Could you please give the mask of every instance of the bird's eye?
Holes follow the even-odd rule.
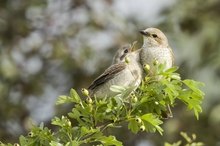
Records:
[[[156,38],[158,37],[156,34],[152,34],[153,37]]]
[[[126,49],[125,48],[124,53],[128,53],[128,49]]]

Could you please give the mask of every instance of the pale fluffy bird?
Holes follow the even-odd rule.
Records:
[[[128,53],[124,52],[125,54],[120,55],[119,58],[121,57],[124,59],[120,59],[119,63],[114,64],[112,65],[108,68],[96,79],[95,79],[89,87],[90,96],[103,97],[112,97],[118,94],[110,90],[110,86],[114,85],[126,87],[134,87],[134,91],[140,84],[142,79],[143,69],[141,63],[140,65],[140,60],[139,56],[140,50],[136,50],[138,51],[130,52]],[[127,63],[125,60],[126,57],[129,61]],[[129,49],[133,47],[129,46]]]
[[[140,32],[143,36],[143,45],[141,49],[140,56],[140,60],[142,65],[148,64],[149,66],[150,64],[150,69],[151,73],[154,73],[155,69],[153,65],[153,62],[156,61],[161,64],[165,64],[165,69],[167,69],[171,68],[174,62],[174,56],[172,50],[169,45],[168,40],[164,33],[160,30],[156,28],[148,28],[144,30],[141,30]],[[166,113],[163,113],[164,118],[173,117],[172,112],[169,105],[167,105],[167,109]]]
[[[160,64],[164,64],[165,62],[165,69],[171,68],[174,62],[174,58],[172,50],[169,45],[168,42],[168,40],[164,33],[160,30],[156,28],[148,28],[144,30],[141,30],[140,32],[143,36],[143,45],[140,54],[141,63],[144,65],[145,64],[149,64],[152,69],[153,65],[153,63],[156,59]]]

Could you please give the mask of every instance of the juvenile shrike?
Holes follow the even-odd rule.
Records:
[[[110,86],[114,85],[126,87],[134,87],[134,91],[140,84],[142,79],[143,69],[141,64],[140,63],[140,54],[139,56],[140,50],[136,51],[127,53],[127,51],[119,57],[124,59],[120,59],[119,63],[114,64],[112,65],[103,72],[98,78],[94,80],[90,86],[89,85],[90,96],[103,97],[112,97],[118,94],[110,90]],[[132,49],[132,46],[129,46],[129,49]],[[118,57],[116,57],[116,61],[117,59]],[[128,60],[130,61],[126,61],[126,59]]]

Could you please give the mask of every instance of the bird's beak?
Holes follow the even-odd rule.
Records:
[[[143,30],[138,31],[143,35],[145,36],[149,36],[151,35],[147,32]]]

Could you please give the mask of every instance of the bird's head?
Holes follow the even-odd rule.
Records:
[[[156,28],[148,28],[144,30],[140,30],[139,32],[143,35],[144,41],[144,45],[146,45],[150,47],[157,47],[159,46],[162,47],[160,46],[164,47],[168,47],[168,42],[167,38],[164,34],[163,32]]]
[[[125,45],[121,47],[118,51],[119,55],[119,59],[122,61],[127,55],[128,54],[132,52],[132,48],[131,45]]]
[[[127,45],[124,45],[118,49],[118,50],[115,55],[113,60],[113,64],[118,63],[124,61],[125,57],[130,53],[132,52],[132,48],[130,44],[125,44]]]

